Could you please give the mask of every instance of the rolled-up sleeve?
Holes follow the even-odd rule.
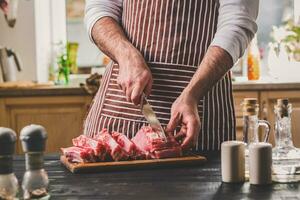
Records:
[[[219,15],[218,19],[217,30],[214,38],[210,46],[218,46],[222,48],[228,52],[231,56],[234,63],[242,56],[249,43],[252,39],[257,30],[256,18],[258,14],[259,0],[220,0]]]
[[[122,21],[121,20],[122,14],[122,8],[123,0],[86,0],[85,12],[85,16],[84,18],[85,24],[89,37],[92,42],[94,42],[91,33],[93,27],[96,22],[103,17],[110,17],[114,19],[118,22]]]

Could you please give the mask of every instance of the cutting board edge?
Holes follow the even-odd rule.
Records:
[[[81,164],[68,162],[68,161],[64,155],[61,155],[60,160],[63,165],[74,174],[79,173],[86,173],[101,172],[124,171],[137,170],[162,168],[171,167],[177,168],[180,167],[195,166],[203,164],[208,160],[203,156],[196,155],[177,158],[156,159],[148,160],[123,161],[121,161],[90,163]]]

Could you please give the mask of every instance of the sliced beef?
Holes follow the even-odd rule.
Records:
[[[147,158],[163,158],[174,157],[178,157],[182,156],[182,151],[180,146],[173,137],[169,136],[166,140],[161,133],[155,131],[149,126],[143,126],[138,132],[134,138],[132,138],[132,142],[136,145],[136,147],[140,150],[145,154]]]
[[[153,152],[155,158],[169,158],[178,157],[182,156],[182,150],[180,146],[175,147],[174,145],[174,147],[166,149],[156,150]]]
[[[65,155],[69,162],[77,162],[79,163],[94,162],[96,161],[94,155],[93,149],[89,148],[71,147],[67,147],[69,148],[61,148],[63,155]]]
[[[132,159],[136,160],[145,159],[146,157],[144,153],[138,149],[137,148],[133,142],[125,135],[121,133],[116,132],[112,132],[112,136],[123,149],[130,157]]]
[[[90,138],[84,135],[80,135],[79,137],[72,139],[73,145],[77,147],[86,148],[90,148],[93,150],[95,157],[97,157],[100,161],[104,161],[106,158],[106,153],[107,155],[106,149],[104,145],[101,141],[98,141],[92,138]]]
[[[135,153],[136,148],[133,142],[128,138],[127,137],[127,136],[121,133],[116,132],[112,132],[112,136],[115,140],[123,149],[128,155],[133,156]]]
[[[107,152],[109,153],[113,160],[117,161],[124,160],[128,160],[129,156],[129,155],[115,140],[109,133],[106,129],[103,129],[100,133],[96,135],[95,139],[100,141],[105,147]]]

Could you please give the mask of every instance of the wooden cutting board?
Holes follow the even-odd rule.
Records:
[[[194,166],[198,166],[203,164],[206,162],[206,158],[202,156],[196,155],[187,156],[175,158],[156,159],[146,160],[121,161],[107,162],[85,163],[72,163],[68,161],[66,157],[63,154],[60,158],[63,165],[67,168],[73,173],[87,173],[96,172],[119,171],[130,170],[145,169],[164,168],[168,167],[173,168],[177,167]]]

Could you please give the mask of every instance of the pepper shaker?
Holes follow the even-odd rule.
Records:
[[[221,162],[222,180],[223,182],[232,183],[244,182],[245,180],[245,143],[240,141],[226,141],[221,144]]]
[[[16,177],[14,173],[13,172],[13,155],[15,151],[16,133],[12,130],[8,128],[0,127],[0,199],[14,199],[18,191],[18,182]]]
[[[20,139],[22,144],[23,151],[25,152],[26,171],[23,178],[22,186],[24,194],[24,199],[44,198],[49,195],[47,189],[49,181],[48,180],[48,176],[43,166],[44,162],[43,154],[45,150],[47,135],[45,128],[39,125],[31,125],[24,127],[21,131],[20,135]]]
[[[251,143],[249,147],[249,178],[250,184],[259,185],[271,184],[272,182],[272,145],[269,143],[263,142],[259,142],[257,143]]]

